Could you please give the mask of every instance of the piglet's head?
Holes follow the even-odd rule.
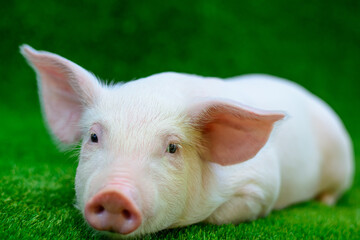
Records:
[[[25,45],[20,48],[22,53],[37,73],[40,99],[44,117],[55,140],[62,146],[69,146],[81,141],[81,148],[75,183],[77,204],[89,225],[97,230],[118,236],[136,236],[161,230],[166,228],[190,224],[206,219],[218,205],[208,200],[215,185],[212,166],[218,167],[240,163],[254,157],[267,142],[275,122],[283,118],[284,114],[256,110],[228,100],[204,98],[191,99],[177,88],[163,84],[157,84],[157,75],[122,85],[108,86],[101,84],[94,75],[72,62],[55,54],[37,50]]]

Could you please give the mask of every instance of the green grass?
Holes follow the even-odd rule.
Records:
[[[40,114],[35,76],[18,52],[18,46],[25,42],[36,48],[56,52],[76,62],[107,80],[129,80],[168,70],[223,77],[252,72],[269,73],[296,81],[324,99],[340,114],[353,139],[357,164],[354,184],[335,207],[328,207],[313,201],[272,212],[268,217],[248,223],[218,226],[199,224],[179,229],[167,230],[145,237],[146,239],[355,239],[360,237],[360,128],[359,120],[360,114],[360,28],[359,1],[320,1],[305,3],[299,0],[291,1],[195,1],[186,0],[178,2],[154,0],[150,2],[134,1],[4,1],[0,8],[0,127],[0,239],[98,239],[102,238],[88,227],[74,206],[74,177],[78,161],[69,153],[59,153],[46,131]]]

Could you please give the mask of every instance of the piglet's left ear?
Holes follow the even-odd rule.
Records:
[[[267,141],[273,128],[273,124],[277,121],[282,119],[286,116],[280,112],[264,111],[250,108],[235,102],[227,101],[229,100],[205,99],[196,103],[190,108],[189,112],[194,125],[201,133],[201,141],[205,149],[205,158],[210,161],[223,165],[231,165],[245,161],[254,157]]]

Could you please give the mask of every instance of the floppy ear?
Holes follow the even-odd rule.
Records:
[[[93,104],[101,87],[96,77],[81,67],[70,61],[62,57],[55,54],[43,51],[37,51],[26,44],[20,47],[22,54],[33,68],[37,75],[39,92],[43,113],[48,125],[56,139],[65,144],[72,144],[77,142],[80,138],[80,132],[79,121],[81,117],[83,109]]]
[[[201,133],[201,140],[204,147],[205,158],[210,161],[223,165],[231,165],[245,161],[254,157],[267,141],[273,128],[274,122],[284,118],[284,114],[280,112],[272,112],[253,109],[235,102],[224,100],[206,99],[193,105],[190,110],[190,115],[194,125],[198,128]]]

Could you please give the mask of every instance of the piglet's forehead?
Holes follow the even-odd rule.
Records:
[[[154,148],[159,145],[163,145],[168,139],[182,141],[189,137],[187,133],[189,126],[186,114],[179,111],[171,111],[173,110],[162,111],[159,105],[154,107],[143,104],[135,104],[132,108],[126,103],[122,105],[114,106],[113,108],[101,106],[91,109],[85,114],[84,118],[86,129],[84,129],[84,135],[91,129],[95,129],[101,133],[104,140],[117,147],[125,145],[125,148],[133,149],[134,147],[147,148]],[[147,108],[152,108],[152,111],[148,111]]]
[[[157,94],[141,90],[134,92],[127,91],[127,88],[120,88],[115,91],[109,91],[104,93],[90,113],[95,118],[103,119],[108,122],[109,122],[110,126],[117,125],[122,129],[132,128],[152,127],[161,126],[170,127],[175,124],[176,125],[181,122],[186,118],[186,105],[177,103],[170,98],[165,99],[161,97],[156,96]],[[147,93],[147,97],[143,95]]]

